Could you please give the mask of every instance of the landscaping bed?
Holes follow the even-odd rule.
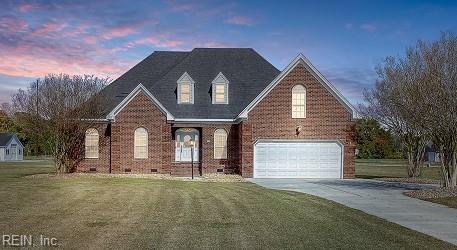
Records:
[[[403,193],[406,195],[410,197],[419,199],[436,203],[442,204],[448,206],[448,207],[457,208],[457,188],[445,188],[441,187],[439,188],[427,189],[410,191]]]
[[[405,177],[387,177],[385,178],[374,178],[377,180],[391,182],[409,183],[422,184],[440,184],[440,181],[435,179],[423,178]]]
[[[193,179],[190,177],[180,177],[172,176],[168,174],[117,174],[95,173],[70,173],[66,174],[37,174],[25,176],[25,178],[30,178],[37,179],[44,178],[65,179],[80,178],[78,177],[89,178],[133,178],[148,179],[171,180],[188,181],[211,182],[245,182],[245,179],[238,175],[214,174],[206,174],[202,176],[197,176]]]

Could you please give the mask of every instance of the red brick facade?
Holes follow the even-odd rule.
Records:
[[[248,119],[240,124],[241,136],[241,172],[244,177],[252,177],[253,171],[253,145],[259,139],[298,139],[321,140],[338,140],[344,145],[344,161],[343,172],[344,178],[354,178],[355,172],[355,152],[354,123],[352,120],[352,114],[300,63],[259,103],[249,112]],[[302,84],[306,89],[306,118],[300,119],[292,118],[291,111],[291,104],[292,88],[297,84]],[[297,126],[302,127],[300,132],[297,136],[296,131]]]
[[[100,159],[84,159],[76,170],[81,171],[87,171],[94,168],[99,172],[125,173],[127,171],[133,173],[163,173],[177,175],[190,175],[191,168],[189,163],[180,163],[174,162],[175,143],[173,132],[180,127],[191,127],[200,130],[200,161],[195,164],[195,174],[201,169],[203,173],[214,173],[219,172],[240,174],[245,177],[252,177],[253,171],[253,145],[259,139],[297,139],[320,140],[338,140],[344,147],[344,178],[354,178],[355,143],[354,138],[354,124],[351,113],[309,72],[300,63],[259,103],[248,113],[248,119],[238,124],[195,124],[183,126],[167,122],[166,115],[145,95],[141,92],[128,103],[117,116],[111,124],[99,124],[97,128],[100,135]],[[303,84],[306,89],[306,118],[300,119],[292,119],[291,114],[291,89],[297,84]],[[148,132],[148,159],[134,159],[133,153],[134,145],[134,130],[140,127],[145,128]],[[227,147],[227,159],[222,160],[214,159],[213,152],[213,137],[214,131],[219,128],[224,128],[228,134]],[[297,136],[296,131],[297,126],[301,126],[301,131]]]

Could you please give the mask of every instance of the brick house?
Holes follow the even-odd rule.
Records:
[[[244,177],[267,178],[353,178],[355,154],[354,127],[355,109],[301,53],[281,72],[252,49],[238,48],[219,49],[195,49],[189,52],[155,52],[128,71],[104,89],[100,94],[107,100],[106,116],[86,131],[85,148],[85,158],[76,168],[81,172],[128,173],[163,173],[183,176],[190,175],[192,161],[196,174],[215,173],[237,173]]]

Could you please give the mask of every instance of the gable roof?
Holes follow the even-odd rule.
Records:
[[[111,114],[132,92],[141,83],[144,89],[148,91],[151,96],[156,98],[156,104],[160,104],[174,120],[187,119],[201,120],[206,119],[221,120],[236,119],[238,115],[280,72],[272,65],[251,48],[197,48],[189,52],[155,52],[139,63],[104,89],[100,93],[107,101],[105,115]],[[229,104],[223,105],[213,105],[211,95],[212,82],[221,73],[230,81]],[[177,80],[186,72],[194,81],[194,104],[178,104],[176,97]],[[113,118],[108,115],[108,119]]]
[[[174,118],[173,116],[151,93],[140,83],[137,87],[112,110],[107,116],[108,119],[113,120],[114,120],[116,115],[137,95],[141,92],[143,92],[161,111],[163,113],[167,116],[167,120],[173,120]]]
[[[14,138],[18,141],[21,146],[23,147],[21,142],[20,141],[17,137],[15,133],[9,132],[0,132],[0,147],[4,147],[8,145],[10,141]]]
[[[300,53],[280,74],[276,76],[266,88],[254,99],[247,105],[239,115],[240,118],[247,118],[249,112],[278,84],[280,83],[282,79],[286,76],[299,64],[303,64],[308,71],[327,89],[327,91],[333,95],[351,114],[353,119],[357,118],[358,114],[356,110],[348,100],[327,80],[311,63],[304,55]]]

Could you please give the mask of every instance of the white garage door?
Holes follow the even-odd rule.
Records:
[[[341,170],[342,168],[342,148],[337,142],[308,142],[286,141],[266,141],[264,142],[259,142],[255,145],[254,154],[254,178],[342,178]]]

